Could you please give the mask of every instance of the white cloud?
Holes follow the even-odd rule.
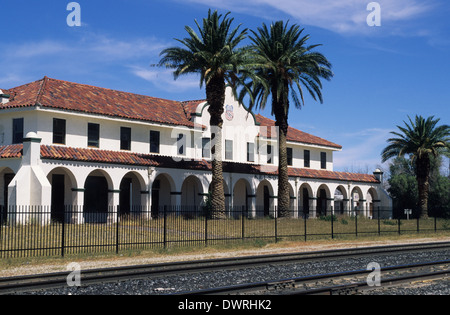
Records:
[[[391,130],[378,128],[373,128],[361,130],[356,132],[343,134],[339,137],[343,146],[342,152],[336,152],[333,157],[335,170],[348,170],[363,169],[367,168],[369,172],[373,171],[377,166],[381,164],[381,153],[383,149],[387,144],[386,142],[390,135]]]
[[[67,78],[72,75],[111,76],[111,68],[114,68],[117,76],[117,71],[129,71],[129,65],[149,65],[162,49],[169,45],[154,37],[142,38],[130,38],[124,39],[84,32],[83,36],[68,39],[50,40],[46,39],[23,42],[14,42],[4,43],[0,48],[0,67],[5,75],[0,82],[10,87],[35,80],[46,75],[58,78]]]
[[[159,89],[164,90],[168,92],[180,92],[187,91],[193,89],[198,89],[199,85],[199,79],[195,76],[189,75],[191,76],[180,77],[175,81],[171,70],[166,69],[152,68],[146,68],[135,66],[131,67],[133,74],[155,85]]]
[[[239,12],[257,16],[262,16],[271,19],[277,14],[273,9],[299,20],[301,24],[315,26],[330,30],[339,33],[366,33],[374,29],[369,27],[366,22],[367,17],[370,12],[366,9],[371,0],[324,0],[320,1],[302,0],[248,0],[244,2],[239,0],[229,0],[225,1],[211,0],[183,0],[189,2],[201,4],[211,7],[225,9],[234,12]],[[381,7],[381,15],[382,25],[379,29],[390,33],[392,31],[387,28],[383,28],[383,25],[401,21],[405,21],[415,19],[431,9],[434,5],[435,0],[377,0]],[[271,17],[266,17],[270,11]]]

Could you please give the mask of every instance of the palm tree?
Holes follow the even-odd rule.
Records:
[[[189,36],[183,40],[175,39],[185,47],[173,47],[163,50],[160,55],[161,59],[158,65],[173,69],[175,80],[181,75],[190,74],[200,74],[200,88],[205,84],[207,101],[209,105],[210,122],[212,137],[212,172],[211,195],[211,205],[217,218],[225,215],[225,202],[222,167],[222,133],[225,92],[227,82],[233,87],[238,80],[239,67],[243,64],[244,50],[237,48],[238,44],[246,37],[247,30],[239,30],[241,25],[233,29],[230,29],[234,19],[229,18],[229,12],[223,17],[216,11],[209,10],[208,17],[203,20],[202,26],[195,20],[199,35],[189,26],[184,27]]]
[[[404,122],[405,127],[396,126],[401,132],[390,132],[397,137],[388,139],[387,142],[390,143],[382,152],[382,161],[384,162],[393,157],[402,156],[406,154],[411,155],[411,162],[415,164],[415,169],[418,188],[418,205],[421,212],[421,218],[428,218],[428,199],[429,187],[430,159],[431,155],[436,157],[444,150],[450,149],[450,126],[446,125],[436,126],[440,119],[434,119],[434,115],[426,119],[421,116],[416,115],[414,123],[408,115],[409,123]]]
[[[321,90],[322,88],[321,79],[330,80],[333,75],[330,62],[320,53],[312,50],[320,45],[306,45],[310,35],[302,36],[303,30],[297,25],[290,26],[282,21],[279,21],[269,27],[265,24],[258,28],[258,32],[252,31],[253,36],[249,36],[252,42],[248,52],[251,58],[250,63],[255,70],[254,74],[246,78],[245,88],[239,93],[239,99],[241,103],[246,95],[250,96],[249,109],[257,108],[264,109],[270,96],[272,103],[272,113],[275,117],[275,124],[278,128],[279,132],[278,199],[279,215],[284,216],[288,215],[290,197],[289,192],[287,156],[286,138],[288,129],[288,116],[291,99],[299,110],[305,103],[304,99],[303,88],[307,90],[314,100],[323,102]]]

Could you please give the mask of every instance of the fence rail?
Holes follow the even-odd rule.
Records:
[[[278,241],[282,239],[294,239],[307,241],[313,239],[336,238],[346,236],[396,234],[430,232],[450,230],[450,220],[442,218],[421,219],[417,214],[399,215],[394,219],[392,209],[377,209],[369,211],[345,211],[329,209],[318,209],[305,211],[301,209],[281,214],[274,209],[270,211],[262,209],[248,210],[243,207],[230,208],[223,212],[209,211],[201,207],[162,207],[158,209],[151,209],[140,207],[132,207],[125,210],[118,207],[111,207],[103,212],[88,212],[81,207],[70,206],[58,211],[49,207],[38,206],[34,207],[11,207],[7,209],[0,209],[0,257],[62,256],[81,253],[114,252],[137,249],[154,248],[166,248],[172,246],[203,246],[225,242],[265,239],[271,241]]]

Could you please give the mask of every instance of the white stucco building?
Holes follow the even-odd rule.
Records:
[[[0,192],[0,205],[41,205],[51,207],[52,217],[56,220],[65,205],[74,205],[86,212],[106,211],[107,207],[120,206],[121,212],[129,212],[134,206],[145,207],[155,212],[165,206],[200,206],[205,200],[211,180],[210,161],[211,132],[207,101],[178,102],[69,82],[44,77],[40,80],[22,86],[0,91]],[[333,172],[333,153],[343,150],[341,146],[321,138],[290,128],[288,132],[289,178],[291,189],[291,207],[294,213],[316,216],[326,209],[336,211],[359,209],[365,216],[373,216],[373,208],[391,206],[391,200],[381,186],[382,173],[375,171],[374,175]],[[257,208],[263,214],[275,214],[277,202],[277,146],[273,120],[248,112],[244,105],[237,104],[229,89],[227,91],[224,116],[223,149],[225,191],[227,207],[244,207],[256,213]]]

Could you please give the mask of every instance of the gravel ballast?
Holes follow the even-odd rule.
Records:
[[[69,287],[36,292],[31,292],[26,294],[55,295],[150,295],[167,294],[198,290],[216,287],[253,282],[277,280],[287,278],[365,269],[370,262],[377,262],[382,267],[445,260],[450,258],[450,250],[418,253],[410,253],[354,258],[337,259],[328,261],[307,262],[282,265],[275,265],[261,266],[239,270],[220,271],[169,276],[162,278],[141,279],[77,287]],[[450,281],[443,279],[439,281],[424,282],[412,287],[383,289],[368,292],[368,294],[431,295],[450,295]]]

